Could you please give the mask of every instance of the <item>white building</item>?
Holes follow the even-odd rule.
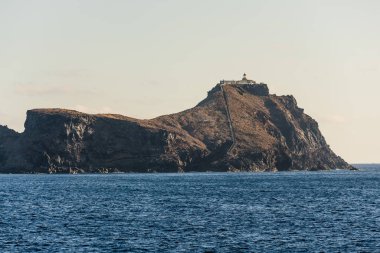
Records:
[[[256,84],[256,82],[252,80],[247,79],[246,74],[245,72],[243,75],[243,76],[242,80],[234,81],[236,80],[221,80],[220,83],[222,85],[239,84]]]

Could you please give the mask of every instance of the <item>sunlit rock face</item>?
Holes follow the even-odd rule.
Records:
[[[199,171],[272,171],[305,170],[353,169],[343,159],[334,154],[319,131],[317,122],[303,112],[298,106],[293,96],[278,96],[269,94],[268,85],[244,79],[240,81],[222,81],[209,91],[207,98],[191,109],[179,113],[163,116],[150,120],[139,120],[120,115],[106,114],[91,115],[69,110],[57,109],[38,109],[28,111],[24,132],[20,134],[0,125],[0,172],[27,173],[41,172],[45,173],[112,172],[176,172]]]

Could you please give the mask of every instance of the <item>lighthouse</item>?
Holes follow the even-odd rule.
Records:
[[[244,85],[246,84],[251,85],[256,84],[256,82],[252,80],[247,79],[247,77],[246,73],[244,73],[242,79],[240,80],[221,80],[220,83],[222,85]]]

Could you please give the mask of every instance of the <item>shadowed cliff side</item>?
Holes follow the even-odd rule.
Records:
[[[294,97],[270,95],[266,84],[258,84],[244,78],[242,81],[222,82],[209,91],[207,98],[191,109],[179,113],[163,116],[150,120],[139,120],[119,115],[105,114],[91,115],[69,110],[57,109],[38,109],[28,111],[24,132],[19,134],[5,127],[0,127],[0,172],[37,172],[60,173],[95,172],[173,172],[196,171],[259,171],[353,169],[344,160],[334,154],[319,131],[317,122],[303,112],[298,106]]]

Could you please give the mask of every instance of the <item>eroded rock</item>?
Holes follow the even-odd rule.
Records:
[[[69,110],[57,109],[38,109],[28,111],[24,132],[20,134],[0,125],[0,172],[21,172],[70,173],[155,172],[218,171],[269,171],[302,170],[352,169],[352,167],[330,149],[318,128],[317,122],[303,112],[293,96],[282,96],[270,95],[267,84],[240,84],[218,84],[208,94],[207,98],[191,109],[179,113],[163,116],[150,120],[139,120],[120,115],[106,114],[91,115]],[[231,125],[227,116],[226,107],[229,110]]]

